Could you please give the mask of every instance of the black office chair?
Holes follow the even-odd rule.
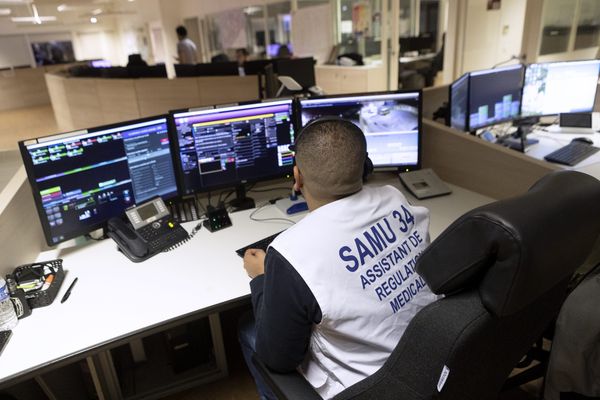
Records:
[[[573,171],[560,171],[545,176],[523,195],[484,206],[467,213],[448,227],[419,258],[417,270],[436,294],[445,294],[444,298],[424,308],[413,318],[397,346],[379,371],[338,394],[334,399],[383,399],[418,400],[430,399],[483,400],[496,398],[512,369],[557,315],[566,295],[566,288],[573,273],[590,252],[600,232],[600,182],[591,176]],[[280,399],[320,399],[308,383],[298,374],[274,374],[254,358],[261,371]]]

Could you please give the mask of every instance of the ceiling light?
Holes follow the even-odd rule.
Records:
[[[92,24],[96,24],[98,21],[99,20],[95,17],[91,17],[90,20],[90,21]]]
[[[0,16],[6,16],[11,14],[11,9],[9,8],[0,8]]]
[[[57,6],[57,10],[58,12],[62,12],[67,11],[68,7],[66,4],[59,4],[61,5]]]
[[[40,23],[44,22],[56,21],[57,18],[54,16],[40,16],[36,17],[11,17],[11,21],[16,22],[32,22],[38,24],[42,24]]]
[[[98,15],[102,13],[104,11],[100,8],[93,10],[92,13],[94,15]]]
[[[42,24],[43,22],[56,21],[57,18],[54,16],[40,16],[38,12],[38,10],[35,4],[31,4],[31,8],[33,16],[29,17],[11,17],[12,22],[32,22],[35,24]]]

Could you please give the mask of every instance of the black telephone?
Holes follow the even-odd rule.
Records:
[[[121,252],[131,260],[135,262],[141,262],[171,247],[188,240],[189,236],[186,230],[176,221],[171,216],[162,198],[158,197],[140,205],[126,210],[126,214],[129,220],[130,225],[120,218],[111,218],[108,222],[107,235],[116,242]]]

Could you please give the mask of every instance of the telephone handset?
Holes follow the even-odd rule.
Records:
[[[130,225],[120,218],[111,218],[108,222],[107,233],[117,244],[121,252],[134,262],[141,262],[169,248],[187,240],[189,236],[186,230],[177,223],[171,216],[162,198],[158,197],[140,205],[126,210],[126,214],[129,220]]]

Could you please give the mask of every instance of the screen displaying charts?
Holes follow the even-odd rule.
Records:
[[[511,120],[519,116],[521,101],[521,94],[523,78],[523,66],[519,64],[502,68],[470,72],[469,95],[469,118],[468,129],[471,130],[494,124]]]

